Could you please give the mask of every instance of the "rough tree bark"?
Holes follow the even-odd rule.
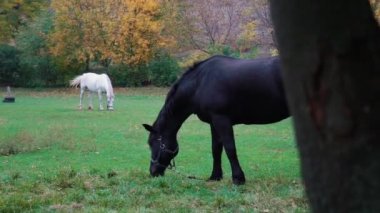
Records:
[[[365,0],[339,0],[335,1],[325,0],[271,0],[271,10],[281,57],[284,69],[284,76],[290,110],[293,116],[297,142],[300,153],[302,173],[307,196],[310,202],[311,208],[314,212],[380,212],[380,52],[380,27],[373,17],[369,3]]]

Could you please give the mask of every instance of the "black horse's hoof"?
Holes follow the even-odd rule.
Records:
[[[234,185],[244,185],[246,180],[245,181],[245,177],[242,177],[238,178],[233,178],[232,180]]]
[[[220,181],[224,178],[221,176],[212,176],[207,180],[210,181]]]
[[[210,176],[208,180],[211,181],[219,181],[223,179],[223,172],[221,171],[213,171]]]

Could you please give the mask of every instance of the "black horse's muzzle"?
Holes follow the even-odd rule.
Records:
[[[174,151],[167,149],[165,144],[161,143],[160,144],[160,148],[158,157],[155,159],[151,159],[150,168],[150,172],[151,176],[155,177],[159,176],[163,176],[165,172],[166,168],[167,168],[171,169],[175,167],[175,163],[174,159],[178,152],[179,150],[177,145],[177,147]],[[173,159],[167,163],[167,165],[160,162],[159,163],[160,156],[163,154],[161,153],[165,153],[171,155],[171,159]]]
[[[150,175],[154,177],[163,176],[164,176],[165,170],[166,170],[166,166],[165,166],[151,162],[150,169]]]

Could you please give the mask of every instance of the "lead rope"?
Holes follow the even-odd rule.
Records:
[[[174,158],[172,160],[166,168],[174,172],[183,177],[190,179],[199,180],[203,180],[203,179],[195,177],[196,176],[190,175],[186,175],[176,170],[176,166]],[[177,148],[173,151],[172,151],[166,148],[166,145],[162,143],[162,139],[161,137],[157,139],[160,143],[160,149],[163,151],[173,154],[177,152],[178,152],[178,145]],[[159,156],[157,159],[158,160],[151,161],[153,162],[161,166],[162,166],[158,161]],[[159,154],[161,153],[160,151]]]
[[[192,175],[187,175],[182,173],[177,170],[176,169],[175,161],[174,158],[173,158],[168,167],[168,169],[172,171],[180,176],[190,179],[198,180],[202,180],[202,181],[205,179],[197,178],[196,176]]]

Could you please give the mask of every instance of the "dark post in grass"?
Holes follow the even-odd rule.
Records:
[[[369,2],[365,0],[271,0],[271,9],[280,55],[283,65],[285,85],[291,112],[293,116],[298,147],[300,152],[302,172],[307,196],[310,201],[312,212],[380,212],[380,52],[380,28],[373,16]]]
[[[11,91],[10,86],[7,86],[7,93],[3,100],[4,103],[13,103],[15,102],[15,98],[12,94]]]

